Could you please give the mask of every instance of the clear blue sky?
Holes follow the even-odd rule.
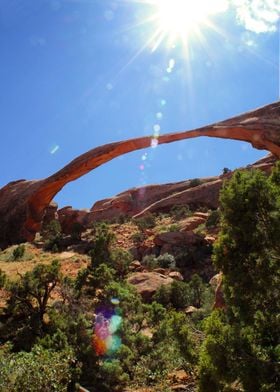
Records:
[[[0,78],[1,164],[0,187],[15,179],[34,179],[48,176],[82,153],[94,147],[114,141],[160,132],[160,134],[189,129],[224,119],[272,102],[279,98],[279,6],[278,0],[252,2],[231,0],[231,6],[216,13],[212,10],[201,18],[197,6],[190,5],[203,0],[181,0],[190,3],[189,9],[183,9],[173,15],[170,9],[164,16],[160,4],[166,0],[151,1],[95,0],[0,0]],[[114,160],[65,187],[55,198],[60,207],[71,205],[78,208],[89,208],[97,200],[112,196],[131,187],[147,184],[181,181],[185,179],[219,174],[224,167],[235,168],[252,162],[265,155],[265,151],[254,150],[247,143],[206,138],[199,138],[131,153]],[[169,15],[179,21],[169,20]],[[172,0],[180,7],[180,1]],[[227,0],[215,0],[226,4]],[[181,15],[187,23],[182,24]]]

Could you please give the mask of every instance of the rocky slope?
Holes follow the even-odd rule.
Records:
[[[10,182],[0,190],[0,225],[1,229],[0,240],[0,247],[2,248],[14,243],[18,243],[34,239],[36,232],[40,230],[43,217],[47,208],[55,195],[68,183],[78,178],[101,165],[120,155],[150,146],[153,137],[141,137],[134,139],[112,143],[96,148],[78,157],[56,173],[45,179],[39,180],[21,180]],[[194,130],[175,133],[159,136],[156,140],[157,144],[167,143],[202,136],[215,137],[246,141],[259,149],[265,149],[280,157],[280,134],[279,130],[280,118],[280,101],[251,112],[217,123]]]

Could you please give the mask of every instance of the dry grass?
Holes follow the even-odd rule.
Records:
[[[49,264],[56,259],[60,261],[61,265],[61,270],[64,275],[72,277],[75,277],[80,269],[86,267],[89,261],[89,257],[85,255],[81,255],[74,252],[51,253],[38,248],[32,244],[26,243],[24,256],[21,259],[13,260],[13,251],[17,246],[12,246],[0,252],[0,269],[7,275],[10,280],[15,280],[19,278],[19,274],[23,275],[25,273],[32,270],[37,264]]]

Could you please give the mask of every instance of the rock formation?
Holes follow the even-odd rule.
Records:
[[[10,182],[0,190],[0,247],[2,248],[14,243],[33,240],[36,233],[40,228],[46,209],[56,194],[68,183],[78,178],[92,170],[116,157],[151,145],[151,137],[142,137],[134,139],[112,143],[93,149],[75,159],[63,168],[46,179],[38,180],[21,180]],[[157,143],[162,144],[201,136],[216,137],[250,142],[255,148],[268,150],[280,158],[280,101],[250,112],[227,120],[193,130],[162,135],[157,138]]]

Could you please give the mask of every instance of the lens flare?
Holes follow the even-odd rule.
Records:
[[[93,348],[98,356],[102,356],[111,355],[121,346],[121,338],[117,334],[118,330],[119,330],[122,323],[122,317],[118,314],[116,310],[105,310],[98,311],[95,316],[94,327],[92,339],[92,344]],[[111,301],[111,303],[113,299],[116,304],[120,301],[114,297]]]

